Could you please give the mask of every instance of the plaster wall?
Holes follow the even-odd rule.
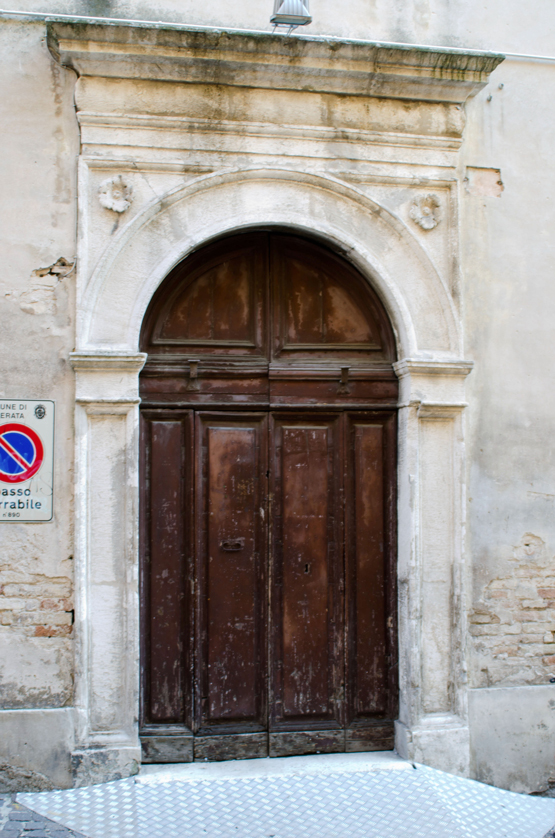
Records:
[[[472,776],[482,782],[524,793],[554,786],[555,774],[553,767],[553,742],[555,734],[555,705],[552,686],[548,685],[490,688],[471,690],[469,696],[472,762]],[[493,752],[496,759],[490,758]]]
[[[414,190],[430,183],[449,208],[438,231],[413,231],[451,292],[464,329],[464,357],[476,363],[466,389],[467,510],[466,553],[471,751],[471,770],[482,780],[521,790],[535,790],[550,783],[555,742],[548,679],[555,670],[555,571],[554,398],[547,384],[554,375],[553,239],[555,180],[552,152],[555,64],[507,59],[492,75],[489,85],[466,105],[466,127],[459,161],[454,147],[397,149],[389,141],[366,149],[354,163],[348,145],[331,136],[306,137],[278,141],[279,150],[303,170],[343,176],[407,222]],[[9,20],[0,25],[2,90],[2,273],[0,277],[0,348],[4,359],[0,397],[54,398],[57,402],[55,516],[51,524],[4,525],[0,531],[0,723],[13,731],[39,731],[42,710],[71,707],[73,694],[73,376],[67,361],[75,343],[73,313],[75,309],[76,185],[79,136],[74,107],[75,74],[54,62],[46,46],[44,24]],[[140,112],[141,95],[160,102],[161,115],[209,121],[205,132],[187,132],[178,155],[172,143],[152,145],[148,128],[120,128],[120,144],[148,149],[153,166],[134,180],[135,198],[130,217],[144,204],[189,179],[224,165],[270,164],[276,157],[276,138],[248,136],[245,123],[300,124],[300,112],[313,127],[331,131],[338,122],[354,131],[380,132],[396,123],[399,130],[430,137],[460,134],[463,113],[450,106],[379,104],[370,109],[333,95],[306,96],[278,91],[247,96],[241,89],[219,90],[216,97],[200,86],[188,88],[185,98],[177,85],[144,90],[136,102],[129,82],[114,82],[109,93],[82,80],[76,99]],[[447,3],[344,3],[339,15],[335,4],[313,0],[314,22],[305,33],[551,54],[552,6],[525,20],[517,4]],[[250,0],[240,4],[96,2],[49,2],[47,11],[267,30],[270,8]],[[86,209],[96,233],[81,250],[92,272],[112,235],[114,216],[97,204],[96,189],[115,167],[86,169]],[[56,743],[33,733],[40,759],[28,747],[0,744],[0,760],[48,775],[58,784],[71,783],[69,768],[52,770],[47,757]],[[500,170],[502,194],[472,194],[467,168]],[[492,713],[501,693],[508,723],[481,736],[483,713]],[[530,758],[515,758],[527,730],[535,731],[542,744]],[[82,127],[92,157],[106,140],[99,127]],[[20,0],[18,9],[46,11],[39,0]],[[38,714],[22,727],[21,707]],[[394,187],[383,182],[394,174],[407,180]],[[458,175],[460,188],[444,176],[451,169]],[[206,137],[217,122],[219,138]],[[460,229],[460,251],[452,247]]]
[[[79,150],[77,125],[72,113],[74,75],[56,65],[47,49],[43,24],[7,22],[0,25],[0,123],[1,139],[0,178],[2,185],[0,239],[2,270],[0,274],[0,351],[1,357],[0,400],[25,397],[55,399],[57,408],[54,520],[43,524],[3,524],[0,533],[0,777],[40,788],[46,775],[58,784],[69,783],[68,741],[73,737],[72,722],[57,724],[66,711],[53,710],[73,704],[73,550],[72,527],[73,489],[73,375],[66,361],[73,344],[76,183],[75,160]]]
[[[548,22],[552,19],[553,8],[549,0],[540,0],[534,6],[534,14],[526,14],[518,0],[490,0],[467,0],[463,3],[455,3],[449,0],[351,0],[340,4],[327,0],[309,0],[313,22],[303,30],[308,34],[378,41],[406,42],[510,52],[521,52],[551,55],[553,51],[553,35]],[[2,7],[29,11],[177,23],[193,25],[271,31],[269,20],[273,9],[273,0],[247,0],[231,3],[226,0],[213,0],[202,4],[194,0],[48,0],[17,0]]]
[[[464,276],[466,356],[476,361],[468,389],[468,559],[472,572],[470,683],[476,689],[471,704],[474,710],[473,751],[479,778],[528,791],[552,783],[555,742],[552,719],[554,693],[548,679],[554,674],[555,563],[554,404],[548,383],[555,373],[552,347],[555,343],[553,277],[555,206],[555,175],[550,148],[555,126],[549,114],[555,91],[555,64],[506,60],[492,75],[490,85],[469,104],[462,165],[500,169],[504,190],[498,198],[461,192],[462,261]],[[524,732],[538,745],[530,775],[524,777],[516,754],[525,755]],[[496,750],[500,760],[487,766],[486,752]],[[485,736],[485,718],[504,720],[491,725]],[[508,689],[522,685],[537,685],[537,690]]]

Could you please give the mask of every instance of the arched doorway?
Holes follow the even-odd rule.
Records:
[[[182,761],[393,748],[393,722],[397,713],[397,652],[395,562],[395,475],[397,380],[392,367],[396,347],[387,314],[366,280],[344,259],[317,242],[281,231],[256,231],[226,237],[195,252],[172,271],[154,296],[144,320],[140,348],[149,355],[141,376],[141,533],[142,675],[141,736],[145,761]]]

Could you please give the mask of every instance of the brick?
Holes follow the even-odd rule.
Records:
[[[72,615],[65,612],[51,612],[47,614],[43,612],[37,611],[38,612],[24,613],[19,613],[17,619],[18,625],[42,625],[46,624],[53,625],[71,625],[72,621]]]
[[[552,615],[548,611],[528,610],[530,611],[516,612],[513,617],[523,622],[546,623],[551,623],[552,619]]]
[[[543,588],[538,588],[538,595],[546,599],[555,599],[555,587],[547,587]]]
[[[536,634],[540,632],[544,632],[545,628],[545,623],[537,621],[530,621],[522,624],[522,632],[525,634]]]
[[[518,599],[537,599],[537,590],[535,584],[527,584],[519,583],[515,590],[515,597]]]
[[[12,569],[0,570],[0,585],[3,585],[7,583],[19,583],[32,582],[33,577],[26,573]]]
[[[492,580],[488,586],[490,590],[503,589],[514,589],[518,583],[516,579],[512,577],[504,579],[498,579]]]
[[[505,632],[511,626],[503,626],[488,624],[484,625],[469,625],[469,633],[473,636],[496,636]]]
[[[546,608],[547,604],[545,600],[541,599],[535,599],[533,600],[530,599],[526,600],[522,600],[521,607],[525,609],[536,609],[541,610]]]
[[[41,610],[54,611],[58,610],[61,611],[71,611],[73,608],[73,604],[71,600],[67,598],[52,598],[40,601],[40,606]]]
[[[13,583],[5,585],[5,593],[9,596],[33,596],[40,592],[43,598],[55,598],[69,596],[71,592],[71,584],[70,580],[61,578],[54,578],[50,579],[42,579],[32,583]]]
[[[71,635],[73,627],[72,625],[64,626],[47,626],[39,625],[34,631],[34,637],[67,637]]]
[[[3,610],[10,610],[14,611],[19,610],[24,610],[26,602],[24,598],[10,597],[5,596],[0,598],[0,608]]]
[[[520,643],[525,644],[537,643],[543,645],[543,634],[524,634],[520,639]]]

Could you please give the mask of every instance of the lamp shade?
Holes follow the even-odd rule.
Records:
[[[310,14],[308,0],[275,0],[273,14],[270,22],[276,25],[282,24],[294,26],[305,25],[311,22],[312,18]]]

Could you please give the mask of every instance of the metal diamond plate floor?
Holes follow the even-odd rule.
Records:
[[[541,838],[555,825],[555,800],[510,793],[470,780],[461,779],[421,765],[377,765],[358,754],[353,762],[322,762],[322,758],[292,758],[302,760],[287,771],[256,770],[203,773],[194,770],[129,779],[81,789],[41,793],[17,794],[17,802],[89,838]],[[260,759],[250,763],[267,763]]]

